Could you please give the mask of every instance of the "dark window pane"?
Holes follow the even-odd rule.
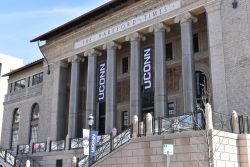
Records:
[[[24,89],[25,87],[26,79],[21,79],[23,80],[16,81],[14,87],[14,91],[18,91]]]
[[[167,45],[166,43],[166,60],[168,61],[173,59],[173,50],[172,43],[168,43]]]
[[[43,72],[33,75],[32,80],[32,85],[35,85],[41,83],[43,80]]]
[[[122,114],[122,130],[126,130],[129,126],[129,112],[127,111],[123,111]]]
[[[176,116],[175,103],[174,102],[170,102],[169,104],[168,102],[168,117],[172,117]]]
[[[194,34],[193,37],[193,45],[194,53],[199,52],[199,41],[198,34]]]
[[[12,130],[11,139],[11,149],[14,150],[16,149],[18,141],[18,130]]]
[[[15,123],[19,123],[20,119],[20,114],[19,109],[15,109],[13,117],[13,125]]]
[[[122,73],[127,73],[128,71],[128,57],[126,57],[122,59]]]
[[[38,126],[33,126],[35,127],[31,127],[30,134],[30,143],[33,142],[31,143],[36,143],[38,140]]]
[[[202,98],[200,97],[208,92],[206,92],[207,90],[207,81],[206,76],[203,72],[199,71],[196,71],[195,73],[196,89],[196,98]]]
[[[56,159],[56,167],[62,167],[63,165],[63,160],[62,159],[58,159],[57,161]]]
[[[32,108],[32,120],[40,118],[39,117],[39,105],[36,103],[35,103]]]

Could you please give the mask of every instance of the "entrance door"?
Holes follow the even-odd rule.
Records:
[[[99,103],[99,134],[101,135],[105,134],[105,102],[101,102],[103,103]]]
[[[149,113],[151,113],[154,118],[154,92],[152,91],[150,92],[143,92],[142,95],[143,96],[142,103],[142,112],[141,119],[145,120],[144,119],[146,118],[146,114]]]

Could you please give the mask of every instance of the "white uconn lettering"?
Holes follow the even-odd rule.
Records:
[[[143,51],[143,77],[144,91],[148,91],[152,89],[152,48],[150,47],[146,48],[144,48]]]
[[[105,91],[106,75],[106,62],[103,62],[99,64],[99,69],[98,73],[99,71],[98,86],[98,102],[103,102],[105,99]]]

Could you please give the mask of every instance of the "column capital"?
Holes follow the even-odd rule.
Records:
[[[184,13],[175,17],[174,22],[177,23],[181,23],[186,22],[190,20],[194,22],[195,23],[199,20],[190,13],[191,12],[187,12],[185,13]]]
[[[84,56],[87,57],[96,56],[100,56],[103,54],[101,52],[96,49],[89,49],[91,50],[86,50],[88,51],[84,52]]]
[[[68,66],[68,61],[62,60],[58,61],[54,63],[54,68],[62,67],[67,68]]]
[[[73,56],[68,58],[68,62],[74,63],[77,62],[84,62],[85,59],[84,58],[77,55]]]
[[[206,13],[212,12],[220,9],[221,7],[221,0],[216,0],[216,2],[212,1],[213,2],[207,2],[206,6],[205,4],[204,7],[206,11]]]
[[[158,23],[154,25],[149,27],[149,32],[154,32],[165,31],[170,32],[170,30],[171,30],[169,26],[162,22]]]
[[[103,49],[105,50],[110,49],[121,49],[122,47],[120,44],[114,41],[110,41],[112,42],[109,42],[103,45]]]
[[[145,41],[146,39],[146,37],[140,33],[136,32],[133,33],[125,37],[126,42],[127,41],[131,41],[140,40]]]

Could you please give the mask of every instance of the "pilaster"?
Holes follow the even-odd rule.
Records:
[[[212,94],[212,104],[214,110],[218,112],[227,113],[228,113],[227,95],[226,86],[225,69],[223,39],[222,27],[221,12],[221,1],[219,0],[213,3],[209,3],[205,6],[207,17],[208,40],[209,44],[209,50],[210,72],[211,76]]]

